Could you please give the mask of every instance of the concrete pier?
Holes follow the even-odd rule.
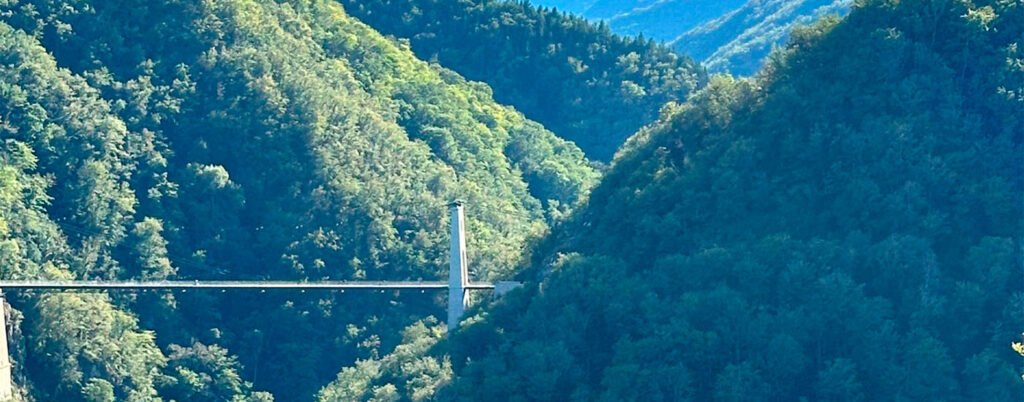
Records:
[[[9,353],[7,336],[6,313],[6,304],[1,290],[0,292],[0,401],[12,401],[14,396],[14,390],[12,378],[12,367]]]
[[[451,222],[450,255],[448,307],[448,316],[447,325],[450,334],[456,329],[470,301],[467,287],[468,283],[468,269],[466,253],[465,222],[463,205],[462,201],[454,201],[450,206]]]

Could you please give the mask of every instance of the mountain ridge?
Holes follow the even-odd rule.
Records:
[[[701,61],[711,72],[728,72],[738,75],[748,76],[757,72],[773,47],[784,44],[789,31],[800,25],[806,25],[826,15],[844,15],[853,2],[849,0],[746,0],[712,1],[672,0],[619,2],[615,1],[590,3],[558,0],[537,0],[537,4],[558,9],[564,9],[587,18],[605,22],[617,33],[628,35],[642,35],[665,43],[680,52]]]
[[[615,35],[607,27],[519,1],[375,0],[343,0],[342,4],[356,17],[385,34],[407,41],[421,59],[436,61],[470,79],[488,83],[499,102],[509,104],[564,138],[577,144],[592,161],[607,162],[624,139],[644,125],[654,121],[661,107],[667,102],[680,101],[706,81],[706,73],[690,59],[648,40]]]

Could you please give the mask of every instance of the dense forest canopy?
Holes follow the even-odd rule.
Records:
[[[352,14],[383,33],[407,40],[416,54],[426,60],[435,60],[469,78],[490,84],[498,101],[512,105],[562,137],[578,144],[593,160],[608,161],[626,138],[644,125],[654,121],[665,102],[684,100],[688,94],[706,81],[704,71],[690,59],[650,40],[615,35],[604,25],[595,25],[580,18],[537,7],[525,1],[463,0],[340,0]]]
[[[456,334],[442,325],[444,293],[128,292],[8,293],[8,333],[19,401],[224,401],[634,400],[1019,401],[1024,395],[1019,356],[1008,347],[1024,327],[1024,2],[1018,0],[860,0],[849,14],[795,30],[754,78],[706,77],[701,66],[648,39],[615,36],[608,27],[514,0],[209,0],[10,0],[0,2],[0,279],[149,279],[430,280],[444,277],[448,258],[447,203],[455,198],[466,200],[472,278],[525,280],[524,288],[474,306]],[[593,165],[611,159],[603,178]]]
[[[1019,357],[1008,347],[1024,327],[1024,201],[1024,57],[1018,47],[1024,37],[1024,3],[1012,1],[871,1],[860,1],[846,20],[830,19],[794,32],[789,43],[754,80],[718,77],[686,103],[667,108],[659,122],[630,138],[587,203],[532,251],[532,264],[520,277],[532,282],[522,291],[477,312],[450,341],[427,346],[408,342],[408,348],[346,370],[320,394],[324,401],[368,399],[385,390],[416,401],[421,389],[405,366],[421,360],[408,351],[449,352],[451,384],[433,393],[438,400],[719,401],[817,400],[824,401],[1019,401],[1024,394]]]
[[[456,198],[468,200],[474,275],[481,280],[508,277],[519,263],[524,245],[580,200],[598,176],[580,150],[509,107],[493,102],[491,88],[415,58],[407,46],[384,38],[330,1],[166,1],[154,2],[25,0],[0,4],[0,136],[0,255],[4,278],[159,279],[433,279],[443,277],[447,256],[447,202]],[[10,302],[24,317],[15,328],[16,381],[25,397],[41,401],[268,400],[270,390],[279,401],[306,400],[345,365],[392,349],[409,323],[441,312],[443,294],[196,294],[18,294]]]

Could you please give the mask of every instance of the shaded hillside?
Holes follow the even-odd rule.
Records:
[[[576,143],[593,159],[607,162],[627,137],[643,125],[654,121],[660,108],[668,101],[680,101],[705,81],[703,70],[690,60],[650,41],[614,35],[607,27],[518,1],[382,0],[341,0],[351,14],[384,33],[408,40],[414,52],[423,59],[435,60],[467,77],[491,85],[496,100],[513,106],[560,136]]]
[[[849,0],[739,0],[717,1],[695,0],[646,0],[624,1],[614,0],[583,2],[571,0],[538,0],[534,3],[569,11],[593,20],[606,21],[614,32],[626,35],[639,35],[665,42],[682,53],[701,61],[710,71],[731,73],[739,75],[751,75],[759,69],[772,48],[785,42],[789,32],[796,26],[808,24],[825,15],[845,13],[853,2]]]
[[[1018,372],[1019,358],[1008,346],[1024,327],[1024,284],[1021,277],[1024,227],[1024,62],[1018,46],[1024,34],[1024,10],[1018,1],[880,1],[863,1],[844,22],[829,21],[794,32],[790,44],[755,81],[716,78],[687,104],[676,106],[657,124],[631,138],[585,207],[536,250],[534,278],[540,282],[483,312],[451,342],[454,383],[443,392],[452,400],[713,400],[718,401],[813,400],[1017,401],[1024,393]]]
[[[446,202],[459,197],[468,200],[474,274],[481,279],[508,277],[520,259],[523,245],[579,200],[597,177],[580,150],[510,108],[494,103],[487,85],[466,81],[451,71],[417,60],[408,48],[388,40],[346,14],[340,5],[327,1],[120,2],[39,0],[4,3],[1,35],[4,47],[0,84],[3,166],[0,175],[0,255],[6,279],[46,277],[181,279],[435,279],[445,272],[447,255]],[[443,295],[376,294],[194,293],[181,294],[20,296],[11,301],[27,318],[11,341],[27,349],[17,356],[18,384],[27,386],[35,400],[89,401],[126,400],[267,400],[269,394],[250,394],[251,387],[272,391],[279,401],[304,400],[346,364],[390,350],[400,339],[400,329],[417,319],[442,312]]]
[[[682,52],[702,61],[710,71],[727,71],[739,75],[751,75],[760,69],[773,47],[783,44],[792,30],[798,26],[811,24],[826,15],[844,15],[852,2],[851,0],[770,0],[768,1],[750,1],[712,20],[704,22],[678,35],[671,40],[670,45]]]

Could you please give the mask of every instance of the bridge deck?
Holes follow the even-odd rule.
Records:
[[[440,281],[317,281],[313,282],[293,281],[205,281],[201,280],[147,281],[77,281],[27,280],[0,280],[0,289],[39,289],[62,290],[107,290],[126,289],[131,290],[170,289],[284,289],[305,290],[388,289],[392,290],[409,289],[448,289],[449,283]],[[494,283],[474,282],[462,287],[469,290],[494,289]]]

